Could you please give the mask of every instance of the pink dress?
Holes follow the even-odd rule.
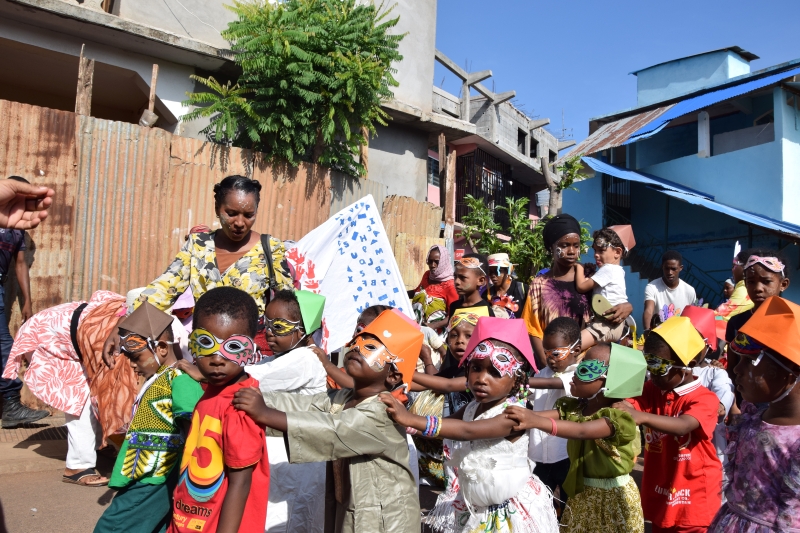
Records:
[[[728,430],[729,445],[725,453],[730,456],[727,468],[728,479],[732,480],[725,490],[727,501],[717,514],[708,530],[709,533],[800,533],[800,426],[778,426],[764,422],[761,418],[766,406],[759,408],[745,401],[739,423]]]
[[[74,350],[70,336],[70,325],[73,313],[84,302],[71,302],[52,307],[35,314],[20,327],[3,374],[6,379],[16,378],[21,364],[21,356],[28,352],[33,352],[29,366],[25,373],[25,381],[32,393],[39,399],[54,408],[79,417],[90,395],[89,384],[78,354]],[[85,316],[96,306],[121,297],[117,294],[109,291],[97,291],[92,296],[81,316]]]

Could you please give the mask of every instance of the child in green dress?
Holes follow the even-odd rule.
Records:
[[[567,449],[570,461],[570,468],[563,487],[569,498],[562,520],[562,533],[623,531],[633,533],[644,533],[644,523],[639,491],[630,474],[635,460],[634,441],[639,435],[631,415],[611,407],[618,399],[641,395],[647,365],[641,352],[615,344],[600,343],[589,350],[576,369],[571,384],[570,397],[561,398],[555,402],[555,410],[535,412],[515,406],[508,407],[505,414],[518,423],[514,430],[536,429],[568,439]]]

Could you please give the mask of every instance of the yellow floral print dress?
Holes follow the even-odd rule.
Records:
[[[266,257],[260,241],[255,244],[248,252],[229,267],[224,273],[220,273],[216,260],[214,233],[196,233],[191,235],[173,261],[162,275],[149,284],[140,296],[136,306],[143,301],[148,301],[153,305],[162,310],[170,308],[176,300],[187,288],[191,289],[195,300],[211,289],[222,286],[231,286],[245,291],[254,298],[258,306],[260,317],[265,313],[265,292],[269,287],[269,270],[266,263]],[[285,256],[285,247],[280,240],[270,237],[270,243],[276,281],[279,289],[293,289],[293,282]]]

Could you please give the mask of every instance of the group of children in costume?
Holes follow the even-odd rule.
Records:
[[[644,520],[651,521],[654,532],[733,532],[800,531],[800,377],[800,307],[775,295],[762,298],[733,343],[737,389],[743,398],[741,418],[720,440],[718,428],[733,404],[731,383],[725,371],[707,364],[707,353],[716,346],[712,310],[690,307],[650,331],[642,351],[606,342],[622,334],[600,315],[583,334],[573,318],[557,318],[548,324],[541,339],[547,366],[538,370],[525,321],[493,317],[492,304],[477,292],[486,275],[481,257],[467,257],[456,265],[452,281],[461,299],[451,304],[443,360],[429,372],[431,351],[419,326],[397,310],[376,306],[361,313],[353,339],[341,350],[341,368],[315,347],[310,337],[320,326],[324,297],[305,291],[278,291],[266,308],[267,340],[274,355],[262,359],[254,342],[259,312],[251,296],[226,286],[207,291],[195,304],[188,346],[195,365],[176,359],[170,317],[145,302],[119,325],[122,352],[145,382],[137,396],[132,419],[109,484],[119,491],[94,531],[322,531],[327,511],[336,532],[419,532],[421,520],[440,532],[535,532],[644,531]],[[594,247],[601,267],[592,278],[576,267],[576,286],[614,305],[627,300],[618,269],[621,255],[633,245],[632,236],[613,229],[596,232]],[[446,484],[434,508],[421,519],[410,434],[429,470]],[[642,447],[638,425],[644,429],[644,471],[640,491],[630,474]],[[722,456],[728,461],[723,506]],[[417,396],[407,410],[408,396],[425,389],[431,393]]]

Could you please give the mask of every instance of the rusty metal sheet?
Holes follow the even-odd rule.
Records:
[[[259,164],[257,156],[253,175],[262,185],[261,198],[258,219],[254,227],[256,231],[273,235],[283,240],[298,240],[329,218],[331,198],[331,179],[329,170],[315,165],[304,163],[296,168],[285,165],[277,165]]]
[[[331,190],[332,194],[330,211],[329,216],[332,216],[341,210],[369,194],[373,196],[376,206],[381,207],[388,192],[388,186],[374,180],[356,178],[338,173],[331,173]]]
[[[392,195],[387,197],[383,202],[382,220],[390,241],[394,246],[394,236],[400,233],[436,238],[440,237],[442,214],[442,208],[428,202],[421,202],[409,197]]]
[[[170,244],[169,216],[172,210],[167,185],[169,171],[171,134],[158,128],[144,128],[131,124],[80,116],[78,128],[78,182],[75,207],[72,277],[72,300],[87,299],[95,290],[105,289],[124,294],[128,290],[146,284],[163,271],[175,250]]]
[[[672,108],[675,104],[671,104],[642,113],[624,118],[604,125],[577,145],[564,156],[559,158],[560,162],[576,154],[590,155],[611,148],[623,145],[630,137],[634,133],[647,124],[658,118]]]
[[[408,233],[398,233],[394,242],[394,253],[397,264],[400,270],[403,281],[407,290],[412,290],[418,286],[423,274],[428,268],[426,263],[427,253],[433,245],[437,244],[445,246],[445,240],[442,238],[407,234]]]
[[[28,233],[26,259],[30,266],[31,295],[33,311],[37,312],[64,301],[69,297],[69,276],[72,248],[72,224],[74,211],[76,172],[75,117],[73,113],[0,100],[0,175],[4,178],[13,175],[22,176],[34,184],[47,186],[55,190],[55,197],[47,219],[38,227]],[[10,270],[10,280],[6,285],[6,309],[10,311],[10,327],[14,333],[21,322],[18,302],[18,287],[13,269]]]
[[[184,238],[193,226],[204,224],[213,229],[219,228],[219,222],[214,209],[213,187],[225,177],[231,175],[243,175],[252,178],[253,166],[253,155],[251,151],[217,145],[209,142],[196,139],[173,136],[170,148],[170,162],[168,194],[170,201],[169,211],[165,215],[165,223],[170,230],[170,249],[172,254],[176,254],[184,242]],[[264,201],[262,192],[262,202],[256,224],[263,218]],[[166,262],[161,268],[166,268]]]

